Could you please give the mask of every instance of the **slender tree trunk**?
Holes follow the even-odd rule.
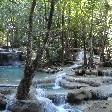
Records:
[[[90,68],[94,67],[93,66],[93,8],[91,13],[92,13],[91,23],[90,34],[90,59],[89,57]]]
[[[65,48],[64,41],[65,34],[64,27],[65,23],[64,16],[64,10],[65,6],[63,6],[62,13],[62,32],[61,41],[62,49],[61,52],[62,52],[61,56],[62,54],[61,58],[62,66],[64,63],[64,54],[65,50],[64,52]]]
[[[30,13],[29,19],[29,23],[28,38],[28,43],[27,47],[28,45],[27,52],[27,59],[25,68],[24,73],[24,77],[21,81],[18,87],[16,96],[18,100],[25,100],[29,97],[28,96],[30,89],[30,87],[32,83],[32,78],[33,80],[35,70],[41,66],[40,63],[41,63],[41,59],[43,55],[43,51],[45,50],[46,44],[48,40],[48,38],[46,38],[44,39],[44,43],[42,47],[39,49],[37,51],[36,57],[34,61],[32,62],[31,58],[32,56],[32,33],[33,15],[34,9],[36,5],[36,0],[33,0]],[[49,16],[47,28],[48,28],[48,32],[46,34],[47,36],[45,37],[49,37],[49,36],[49,32],[51,27],[53,14],[54,10],[54,0],[52,0],[51,3],[51,8]]]
[[[29,18],[29,22],[28,35],[27,50],[27,56],[25,68],[24,73],[24,77],[21,81],[18,87],[16,96],[18,100],[22,100],[27,99],[29,92],[32,81],[33,76],[32,73],[33,71],[31,70],[33,70],[31,65],[32,61],[31,57],[32,59],[32,32],[33,18],[34,9],[36,5],[36,0],[33,0],[31,7]]]
[[[110,56],[111,53],[109,48],[107,48],[106,52],[107,50],[107,60],[109,61],[111,58],[111,54]]]
[[[51,3],[50,13],[49,16],[47,26],[47,30],[46,35],[44,40],[44,44],[48,43],[45,41],[48,40],[48,39],[50,35],[49,36],[50,32],[52,23],[52,19],[54,12],[55,0],[52,0]],[[51,65],[50,60],[50,55],[48,45],[46,48],[46,56],[48,63],[48,65]]]
[[[83,38],[83,42],[84,50],[84,65],[85,69],[87,67],[87,63],[86,50],[86,43],[85,38]]]
[[[107,39],[107,32],[108,28],[107,23],[108,17],[107,19],[108,15],[108,9],[107,5],[108,7],[108,2],[109,1],[105,0],[104,5],[105,5],[104,16],[104,24],[103,22],[104,26],[103,25],[104,29],[103,33],[104,31],[104,33],[102,37],[102,41],[101,52],[101,57],[100,58],[102,62],[105,62],[105,58],[104,53],[105,55],[104,50],[105,49],[107,42],[106,43]]]
[[[7,40],[6,44],[7,42],[7,49],[9,45],[8,46],[9,40],[9,32],[7,30],[7,37],[6,42]]]
[[[71,57],[70,47],[71,33],[70,26],[71,20],[70,15],[71,17],[71,6],[70,8],[71,1],[69,1],[68,6],[68,21],[67,19],[68,26],[66,32],[66,36],[64,37],[66,37],[65,41],[66,45],[65,50],[65,56],[68,61],[72,60],[71,59],[70,55]]]

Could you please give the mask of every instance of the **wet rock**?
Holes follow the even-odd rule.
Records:
[[[53,67],[49,68],[40,69],[37,71],[48,73],[53,74],[57,72],[62,71],[62,69],[60,68],[54,67],[52,68]]]
[[[50,99],[50,101],[51,99],[54,104],[59,104],[57,105],[62,104],[64,104],[66,101],[66,95],[64,94],[51,94],[47,95],[47,99],[48,97]]]
[[[96,93],[97,99],[103,100],[107,100],[108,98],[108,97],[112,96],[112,85],[105,85],[101,86],[97,88],[95,88],[93,89],[94,93],[95,95]]]
[[[67,97],[67,101],[70,103],[79,103],[84,100],[88,100],[92,98],[92,96],[91,92],[83,90],[84,91],[81,90],[76,92],[70,93],[68,93]]]
[[[83,65],[79,65],[78,66],[74,66],[73,65],[72,70],[77,70],[82,69]]]
[[[11,111],[12,112],[42,112],[40,106],[40,104],[36,101],[32,100],[28,100],[26,101],[19,101],[13,102],[13,103],[9,105],[7,110]]]
[[[104,80],[103,79],[102,83],[107,84],[112,84],[112,78],[108,78]]]
[[[106,69],[108,70],[103,70],[104,77],[105,76],[112,76],[112,69]]]
[[[107,100],[108,96],[107,96],[100,94],[100,92],[96,90],[90,90],[90,91],[92,95],[91,101],[92,100]]]
[[[38,84],[37,87],[40,88],[46,89],[51,88],[53,88],[54,84],[55,83],[44,83],[46,84],[42,83],[44,84]]]
[[[97,76],[98,75],[98,71],[96,69],[92,70],[87,69],[85,72],[86,75],[93,75]]]
[[[102,65],[104,67],[112,67],[112,61],[105,61],[107,62],[103,62]]]
[[[97,87],[98,87],[102,84],[95,82],[92,81],[85,83],[90,85],[88,86]]]
[[[84,100],[106,100],[110,97],[112,97],[112,85],[103,85],[99,87],[86,87],[84,91],[84,88],[82,88],[78,90],[71,92],[67,95],[67,101],[71,103],[75,103],[80,102]]]
[[[97,82],[93,81],[89,80],[91,81],[87,80],[76,80],[76,82],[87,84],[90,86],[95,87],[99,87],[101,84]]]
[[[87,85],[86,84],[82,84],[75,82],[70,82],[64,79],[60,81],[60,85],[64,88],[69,89],[80,89],[82,87],[87,87]]]
[[[87,92],[88,90],[92,95],[92,99],[95,100],[106,100],[110,97],[112,97],[112,85],[103,85],[99,87],[96,87],[88,88]]]
[[[42,80],[33,81],[33,84],[32,84],[35,88],[39,85],[37,84],[45,84],[54,83],[55,82],[55,78],[51,78]]]
[[[12,88],[4,87],[0,87],[0,93],[5,95],[9,95],[15,92],[16,90],[16,88]]]
[[[103,71],[99,70],[98,71],[98,76],[104,76],[104,75]]]
[[[6,98],[3,94],[2,94],[0,92],[0,110],[5,110],[6,108],[6,103],[7,105]]]
[[[98,101],[100,102],[93,103],[90,107],[86,108],[83,112],[112,112],[112,101]]]
[[[58,111],[57,107],[53,104],[51,100],[47,98],[43,95],[41,95],[45,93],[41,93],[40,92],[43,92],[41,90],[40,91],[39,90],[35,91],[33,88],[30,92],[30,96],[28,100],[17,100],[14,98],[9,102],[7,106],[7,110],[13,112],[58,112]],[[39,93],[38,92],[37,94],[38,91]]]
[[[85,69],[78,69],[80,70],[76,70],[75,73],[77,76],[83,76],[85,73]]]
[[[85,87],[85,86],[99,87],[101,85],[101,78],[90,78],[90,77],[73,77],[73,76],[66,76],[65,79],[60,82],[62,82],[62,85],[64,84],[64,85],[68,85],[69,86],[70,84],[72,84],[76,86],[77,84],[80,86]],[[74,83],[77,83],[77,84]],[[78,84],[79,83],[79,84]]]

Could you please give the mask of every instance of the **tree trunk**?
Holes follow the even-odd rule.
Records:
[[[61,61],[63,66],[64,64],[64,51],[65,53],[64,49],[65,51],[64,46],[64,40],[65,34],[64,27],[65,23],[64,16],[64,10],[65,6],[63,6],[62,13],[62,30],[61,43],[62,47],[61,52]]]
[[[85,38],[83,38],[83,42],[84,50],[84,65],[85,69],[87,67],[87,63],[86,50],[86,45]]]
[[[36,5],[36,0],[33,0],[30,13],[29,20],[29,24],[28,39],[28,43],[27,47],[28,45],[27,52],[27,59],[25,68],[24,73],[24,77],[21,81],[18,87],[16,97],[19,100],[25,100],[29,97],[28,96],[30,89],[30,87],[32,83],[32,78],[33,80],[35,70],[40,67],[41,59],[43,55],[43,51],[45,50],[46,44],[48,40],[48,38],[46,38],[44,39],[44,43],[42,47],[39,49],[37,51],[36,57],[34,61],[32,62],[31,58],[32,56],[32,29],[33,19],[32,21],[34,9]],[[51,8],[48,22],[47,29],[48,27],[48,32],[46,34],[47,36],[45,37],[49,37],[49,31],[51,27],[52,22],[52,18],[54,10],[54,0],[52,0],[51,3]]]
[[[31,57],[32,59],[32,31],[33,17],[34,9],[36,5],[36,0],[33,0],[31,7],[29,18],[29,22],[28,35],[27,50],[27,56],[25,68],[24,73],[24,77],[21,81],[18,87],[16,96],[18,100],[22,100],[27,99],[29,92],[32,81],[33,75],[32,75],[34,71],[33,70],[31,65],[32,61]]]
[[[48,40],[50,31],[51,30],[52,20],[52,19],[54,12],[55,0],[52,0],[51,3],[50,13],[49,16],[47,26],[47,30],[46,35],[44,40],[44,44],[48,43],[45,41]],[[49,49],[50,48],[46,47],[46,56],[48,63],[49,67],[51,65],[50,60],[50,56]]]
[[[93,7],[92,9],[92,13],[91,11],[92,15],[91,22],[90,35],[90,54],[89,63],[91,69],[93,66]]]
[[[107,23],[108,17],[107,19],[108,15],[108,10],[109,10],[107,6],[108,6],[108,2],[109,1],[105,0],[104,5],[105,5],[104,16],[104,23],[102,24],[104,24],[103,28],[104,26],[103,31],[104,33],[102,37],[102,41],[101,52],[101,57],[100,58],[102,62],[105,62],[105,57],[104,54],[105,56],[104,50],[106,46],[107,42],[108,37],[107,39],[107,33],[108,27]]]

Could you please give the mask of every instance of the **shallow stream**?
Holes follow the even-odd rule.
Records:
[[[36,72],[35,74],[34,81],[38,80],[42,81],[43,80],[48,80],[52,79],[53,81],[47,84],[45,83],[41,84],[37,84],[36,89],[37,90],[36,97],[41,100],[45,102],[46,102],[45,100],[51,101],[50,102],[50,104],[54,105],[57,109],[58,111],[56,112],[81,112],[77,107],[69,105],[66,101],[67,90],[61,87],[60,87],[59,83],[61,79],[62,80],[64,76],[67,76],[65,75],[70,74],[72,67],[76,67],[81,66],[82,60],[83,62],[82,57],[83,59],[82,54],[83,53],[79,53],[79,57],[78,55],[77,60],[78,58],[77,62],[79,63],[75,63],[73,66],[69,67],[63,67],[63,71],[60,71],[54,74],[45,73],[41,72]],[[11,86],[16,85],[18,85],[20,81],[23,76],[24,67],[23,69],[23,67],[11,66],[1,66],[0,69],[0,85],[2,86],[13,85]],[[56,94],[55,101],[53,104],[52,101],[47,98],[48,93],[49,94]],[[48,110],[50,109],[46,110],[46,112],[52,112],[54,111],[50,111]],[[48,104],[45,105],[49,105],[49,101]],[[49,108],[51,107],[46,107]]]

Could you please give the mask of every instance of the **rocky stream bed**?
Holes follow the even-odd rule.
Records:
[[[43,71],[37,73],[33,81],[33,83],[31,89],[29,99],[26,101],[19,101],[15,99],[15,95],[18,84],[17,82],[19,82],[21,78],[22,77],[17,77],[16,81],[11,80],[11,77],[8,83],[8,81],[4,83],[2,82],[0,85],[0,110],[4,112],[112,112],[112,70],[111,68],[101,67],[91,70],[87,69],[84,73],[82,67],[81,69],[82,61],[82,55],[81,52],[78,58],[80,61],[77,62],[73,65],[69,67],[63,67],[63,68],[59,70],[55,69],[55,71],[50,72],[50,69],[48,69],[47,73],[43,73]],[[10,73],[14,74],[15,73],[11,72],[12,68],[8,69],[8,73]],[[3,72],[1,71],[0,71],[1,74]],[[5,69],[7,72],[6,68]],[[18,72],[21,73],[23,72]]]

